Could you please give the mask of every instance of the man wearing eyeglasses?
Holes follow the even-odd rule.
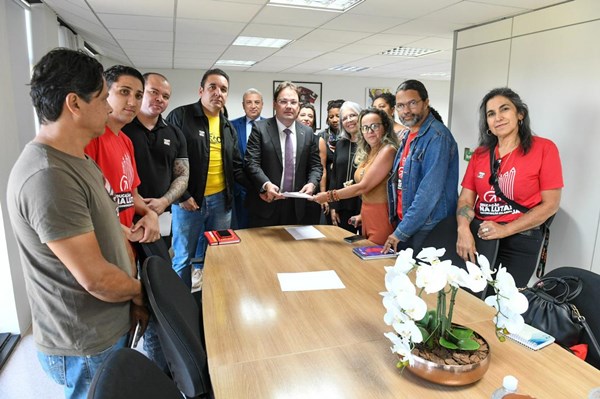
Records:
[[[283,82],[275,89],[273,106],[275,110],[275,116],[255,123],[248,141],[245,157],[245,170],[255,189],[255,192],[248,191],[249,227],[295,224],[304,224],[306,204],[304,199],[285,198],[282,193],[288,192],[299,192],[313,196],[323,173],[319,157],[318,136],[314,135],[311,129],[296,121],[299,110],[299,96],[297,86],[290,82]]]
[[[408,128],[404,135],[393,164],[392,177],[388,182],[388,195],[390,222],[396,225],[395,231],[386,240],[383,251],[391,249],[399,250],[408,247],[418,250],[426,236],[437,223],[455,212],[458,194],[458,151],[457,144],[451,133],[443,123],[440,115],[430,106],[427,90],[421,82],[414,80],[407,80],[400,85],[396,92],[396,110],[402,124]]]

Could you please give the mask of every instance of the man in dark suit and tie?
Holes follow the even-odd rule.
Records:
[[[254,88],[250,88],[244,93],[242,103],[245,115],[230,121],[237,133],[240,152],[242,155],[245,153],[248,139],[251,133],[254,121],[264,120],[261,114],[264,103],[262,94]],[[246,188],[240,184],[236,183],[234,193],[234,202],[231,225],[235,229],[248,228],[248,211],[246,205],[246,197],[247,195]]]
[[[273,106],[276,116],[255,123],[248,141],[245,157],[245,171],[257,191],[248,193],[249,222],[251,227],[291,224],[303,224],[306,206],[305,199],[294,199],[283,197],[282,192],[299,192],[312,195],[317,187],[323,173],[319,155],[318,137],[307,127],[296,121],[299,110],[299,96],[297,86],[290,82],[283,82],[275,89]]]

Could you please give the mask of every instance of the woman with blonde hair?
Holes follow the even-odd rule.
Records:
[[[354,162],[357,167],[354,176],[354,184],[340,189],[331,190],[313,196],[313,200],[320,203],[331,203],[361,195],[362,202],[360,216],[351,218],[355,227],[362,223],[362,230],[367,239],[382,246],[387,238],[394,230],[388,219],[388,206],[386,185],[389,177],[398,144],[391,119],[383,110],[371,108],[360,112],[358,119],[359,128],[361,133],[358,137],[357,148]]]

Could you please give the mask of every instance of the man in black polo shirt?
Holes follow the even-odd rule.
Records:
[[[170,225],[170,205],[181,196],[187,187],[189,175],[189,166],[186,141],[184,136],[180,129],[165,122],[160,114],[168,107],[171,91],[170,84],[164,76],[157,73],[147,73],[143,75],[145,82],[145,88],[141,108],[136,118],[121,130],[131,139],[134,147],[134,154],[141,183],[138,187],[138,192],[151,209],[158,213],[159,218],[166,218]],[[152,318],[144,335],[144,348],[150,358],[167,373],[168,369],[156,333],[153,319]],[[169,242],[168,237],[164,237],[165,241]]]
[[[141,109],[136,118],[121,130],[133,141],[135,158],[139,175],[141,182],[138,191],[150,208],[160,215],[168,209],[172,202],[178,199],[187,188],[189,169],[186,141],[180,129],[169,124],[162,118],[161,114],[168,106],[171,93],[170,84],[164,76],[157,73],[147,73],[143,75],[145,80],[145,89]]]

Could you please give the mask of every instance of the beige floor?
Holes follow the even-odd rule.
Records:
[[[63,388],[46,376],[37,359],[35,346],[30,329],[24,335],[19,342],[8,361],[0,372],[0,399],[59,399],[64,398]]]
[[[17,345],[6,364],[0,371],[0,399],[60,399],[64,398],[63,387],[57,384],[44,373],[38,361],[34,340],[30,329],[26,332]],[[138,344],[136,349],[143,353],[143,337]]]

